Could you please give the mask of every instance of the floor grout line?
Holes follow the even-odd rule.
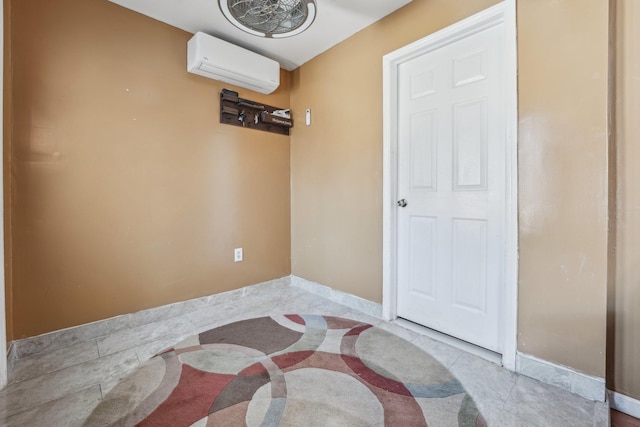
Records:
[[[509,392],[507,395],[507,396],[504,401],[505,404],[511,399],[512,395],[513,392],[516,387],[519,377],[518,377],[509,390]]]
[[[32,411],[37,408],[44,406],[49,405],[59,400],[63,399],[72,395],[81,393],[86,391],[92,388],[101,385],[99,384],[93,384],[89,386],[76,391],[77,392],[70,393],[31,407],[27,407],[27,408],[15,413],[8,415],[4,414],[0,414],[0,419],[4,419],[5,421],[11,418],[19,416],[27,412]]]
[[[104,387],[102,383],[99,383],[98,385],[100,389],[101,397],[103,399],[105,398],[105,394],[106,394],[104,391]]]
[[[463,351],[461,349],[460,352],[451,363],[447,368],[448,369],[449,369],[455,365],[459,360],[462,356],[463,355]]]
[[[55,373],[61,371],[65,369],[71,368],[90,362],[98,360],[101,358],[97,344],[97,342],[94,342],[98,356],[84,361],[65,366],[45,372],[39,375],[32,377],[28,377],[23,379],[19,381],[9,381],[7,385],[18,384],[41,377],[46,375]],[[80,343],[52,351],[52,353],[54,352],[66,350],[74,346],[84,344],[89,344],[92,340],[84,342]],[[16,359],[16,362],[24,361],[38,356],[43,357],[42,353],[38,353],[24,358]],[[11,367],[15,370],[15,365]]]

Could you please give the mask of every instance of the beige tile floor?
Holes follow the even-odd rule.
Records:
[[[118,381],[156,353],[193,334],[234,321],[273,314],[298,313],[333,315],[365,321],[385,328],[428,352],[448,368],[462,383],[475,400],[490,426],[553,426],[564,427],[607,426],[609,413],[603,403],[589,401],[567,392],[511,372],[483,359],[405,328],[396,323],[389,323],[288,284],[276,281],[267,286],[259,286],[132,314],[85,326],[48,334],[18,343],[13,349],[10,360],[9,385],[0,392],[0,426],[81,426],[93,409]]]

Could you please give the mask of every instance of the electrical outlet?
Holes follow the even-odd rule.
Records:
[[[237,248],[235,249],[234,250],[234,262],[239,262],[243,261],[243,249],[241,248]]]

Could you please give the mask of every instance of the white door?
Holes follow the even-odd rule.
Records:
[[[504,281],[506,194],[506,150],[504,76],[504,24],[499,24],[402,63],[398,69],[398,183],[397,194],[407,205],[397,207],[397,287],[397,314],[401,317],[497,352],[502,352],[501,313],[501,297]]]

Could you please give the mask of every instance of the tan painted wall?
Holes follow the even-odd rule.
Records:
[[[518,4],[519,92],[519,185],[520,293],[518,340],[519,351],[575,368],[604,378],[606,335],[607,217],[607,172],[608,0],[563,1],[549,0],[520,0]]]
[[[613,328],[612,357],[610,369],[609,388],[640,400],[640,315],[640,123],[638,119],[640,115],[640,4],[635,0],[617,0],[617,106],[616,110],[617,172],[617,220],[616,257],[617,261],[614,293],[612,301],[615,314]]]
[[[607,239],[607,149],[606,128],[607,96],[607,0],[564,1],[550,0],[519,0],[518,5],[519,20],[520,114],[520,310],[518,343],[520,351],[604,377]],[[381,56],[496,3],[492,1],[417,0],[294,71],[291,104],[299,124],[306,107],[314,110],[312,127],[296,126],[292,135],[292,274],[373,300],[381,301],[382,206],[382,77]]]
[[[226,85],[186,73],[186,43],[191,35],[103,0],[12,0],[13,101],[12,181],[13,338],[20,338],[177,301],[233,289],[290,274],[290,219],[289,138],[219,124],[219,90]],[[283,85],[271,97],[240,90],[241,96],[277,106],[289,107],[289,73],[283,73]],[[233,247],[244,247],[245,262],[233,263]]]

